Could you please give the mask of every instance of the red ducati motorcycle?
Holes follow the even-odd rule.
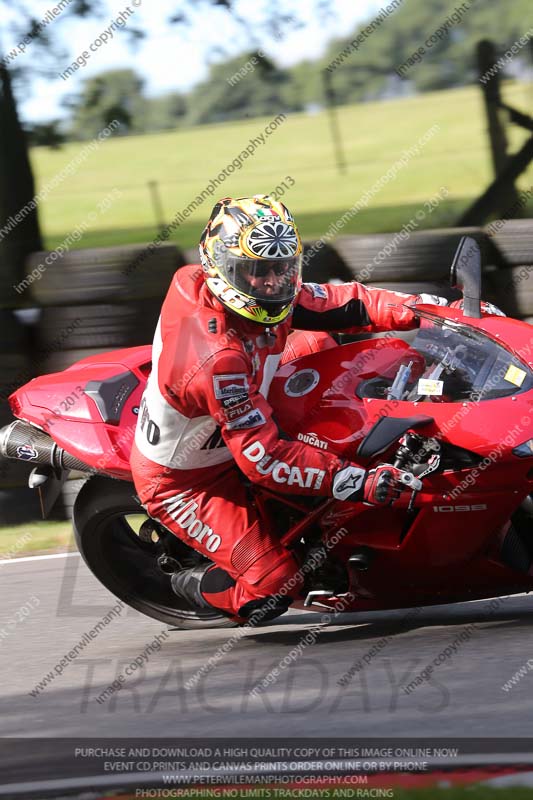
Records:
[[[381,508],[329,499],[289,496],[251,486],[259,512],[275,525],[285,546],[296,548],[303,562],[312,552],[323,552],[307,576],[307,596],[295,602],[293,607],[314,609],[335,608],[344,595],[343,611],[375,610],[440,604],[519,593],[533,589],[533,350],[530,324],[508,318],[480,315],[480,252],[474,240],[464,237],[452,264],[452,284],[462,290],[464,309],[419,305],[420,328],[405,339],[395,334],[350,343],[287,361],[277,372],[268,395],[282,429],[294,438],[369,467],[388,462],[406,471],[405,490],[395,506]],[[216,611],[189,607],[171,591],[169,572],[204,559],[141,509],[131,478],[129,458],[141,398],[150,369],[151,347],[146,345],[86,358],[64,371],[34,379],[12,394],[9,401],[16,420],[0,431],[0,454],[36,463],[29,485],[39,491],[44,515],[50,510],[70,470],[83,470],[90,476],[77,497],[73,518],[77,545],[90,570],[112,593],[141,612],[169,624],[185,628],[233,625]],[[76,398],[66,411],[64,397]]]

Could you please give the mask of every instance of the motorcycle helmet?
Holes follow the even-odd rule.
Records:
[[[220,302],[231,311],[249,320],[268,326],[279,324],[290,314],[301,285],[302,244],[293,217],[285,206],[268,195],[240,198],[223,198],[217,202],[202,234],[199,249],[207,287]]]

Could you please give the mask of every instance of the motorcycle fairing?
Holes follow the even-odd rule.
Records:
[[[365,545],[376,553],[369,571],[351,571],[351,589],[356,597],[352,609],[395,608],[495,596],[533,589],[532,573],[518,572],[500,559],[500,545],[511,515],[533,488],[533,460],[514,456],[513,447],[533,438],[533,392],[525,381],[500,396],[477,403],[428,396],[418,400],[387,399],[387,392],[404,360],[412,363],[411,380],[418,381],[427,363],[413,345],[393,336],[345,345],[297,359],[283,365],[273,380],[269,397],[281,429],[294,438],[307,441],[313,446],[355,460],[359,445],[381,417],[398,420],[421,416],[431,418],[420,432],[477,457],[477,463],[497,450],[499,456],[469,485],[466,480],[474,474],[475,467],[456,464],[428,476],[412,507],[408,510],[409,493],[393,508],[370,508],[362,504],[330,503],[317,523],[329,538],[342,534],[332,550],[345,564],[355,548]],[[50,432],[61,447],[102,472],[130,481],[129,456],[141,394],[150,368],[150,347],[127,349],[86,359],[63,372],[33,380],[9,398],[16,416]],[[525,342],[530,341],[530,325],[498,316],[469,320],[469,326],[481,332],[531,371],[533,363]],[[120,406],[120,423],[109,412],[123,382],[115,379],[129,372],[139,381]],[[96,381],[118,387],[102,414],[93,395],[84,390]],[[55,417],[52,413],[55,404],[77,386],[83,387],[79,403]],[[449,318],[464,326],[459,311],[430,308],[435,317]],[[367,465],[393,457],[394,442],[376,457],[369,453]],[[507,444],[510,425],[520,426],[513,446]],[[302,372],[302,380],[292,381],[287,392],[287,381]]]
[[[54,373],[34,379],[18,390],[9,398],[12,409],[16,416],[48,432],[60,446],[94,469],[114,477],[131,480],[131,472],[129,462],[141,397],[151,366],[151,346],[142,346],[91,356],[58,373]],[[75,398],[72,405],[66,407],[65,398]]]

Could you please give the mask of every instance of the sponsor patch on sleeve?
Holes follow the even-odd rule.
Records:
[[[234,420],[253,410],[253,406],[252,402],[247,400],[223,411],[225,418],[229,421]]]
[[[248,393],[243,393],[241,394],[224,398],[221,401],[221,405],[225,408],[231,408],[237,405],[239,405],[247,401],[249,397]]]
[[[327,293],[325,289],[322,285],[315,283],[305,283],[304,286],[306,288],[311,292],[314,298],[327,299]]]
[[[255,409],[250,412],[234,420],[226,425],[226,428],[230,430],[238,430],[255,428],[266,423],[266,419],[263,414],[259,409]]]
[[[241,373],[239,374],[226,374],[213,376],[214,391],[216,399],[222,399],[230,397],[234,397],[248,392],[249,387],[247,374]]]

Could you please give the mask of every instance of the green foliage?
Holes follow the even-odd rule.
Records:
[[[26,125],[25,129],[30,146],[45,146],[54,149],[59,149],[64,142],[66,137],[60,130],[60,123],[57,119],[48,123],[40,124]]]
[[[295,97],[290,98],[284,91],[290,79],[288,73],[276,67],[265,55],[258,51],[244,54],[223,63],[212,66],[207,80],[195,88],[188,97],[188,111],[187,122],[192,125],[270,114],[275,108],[276,113],[280,111],[298,110],[301,106]]]
[[[182,124],[187,110],[186,98],[182,95],[178,93],[171,93],[154,98],[147,99],[145,105],[145,117],[143,129],[147,132],[169,130],[173,129]]]
[[[8,554],[15,553],[17,557],[38,552],[63,552],[75,550],[72,534],[72,522],[39,521],[16,526],[0,528],[0,558],[13,557]],[[21,540],[25,543],[23,549],[19,550]]]
[[[289,69],[280,69],[260,50],[252,50],[211,65],[208,78],[184,96],[174,93],[152,99],[143,94],[142,79],[132,70],[110,70],[86,81],[81,95],[75,99],[70,135],[74,138],[87,138],[94,135],[113,119],[121,120],[121,134],[169,130],[179,127],[274,115],[280,112],[299,111],[324,105],[324,75],[329,76],[336,104],[349,104],[462,86],[477,82],[476,44],[483,38],[492,38],[502,53],[526,32],[530,0],[508,0],[503,14],[498,4],[472,0],[469,8],[455,0],[404,0],[354,49],[349,45],[378,14],[364,22],[342,39],[331,43],[323,57],[300,63]],[[439,28],[443,34],[428,45],[428,41]],[[528,48],[517,57],[525,62],[528,57]],[[410,59],[404,71],[398,69]],[[412,60],[417,51],[423,55]]]
[[[142,80],[132,69],[108,70],[85,81],[81,94],[72,104],[73,111],[71,129],[73,136],[80,139],[90,139],[115,119],[121,123],[121,133],[142,132],[144,128],[143,121],[145,116],[146,102],[142,92],[143,84]]]
[[[429,91],[460,86],[473,82],[478,78],[475,49],[478,41],[485,38],[492,39],[501,53],[527,32],[530,13],[530,0],[511,0],[505,4],[505,14],[499,4],[473,0],[471,7],[457,12],[463,5],[455,0],[404,0],[400,6],[333,70],[333,79],[338,102],[347,103],[379,98],[401,93],[399,82],[404,82],[410,91]],[[364,23],[346,37],[331,44],[318,67],[325,70],[369,23]],[[402,81],[395,71],[421,47],[425,50],[420,61],[407,68]],[[426,41],[439,29],[445,27],[441,38],[427,45]],[[526,61],[528,54],[525,48],[522,57]]]

